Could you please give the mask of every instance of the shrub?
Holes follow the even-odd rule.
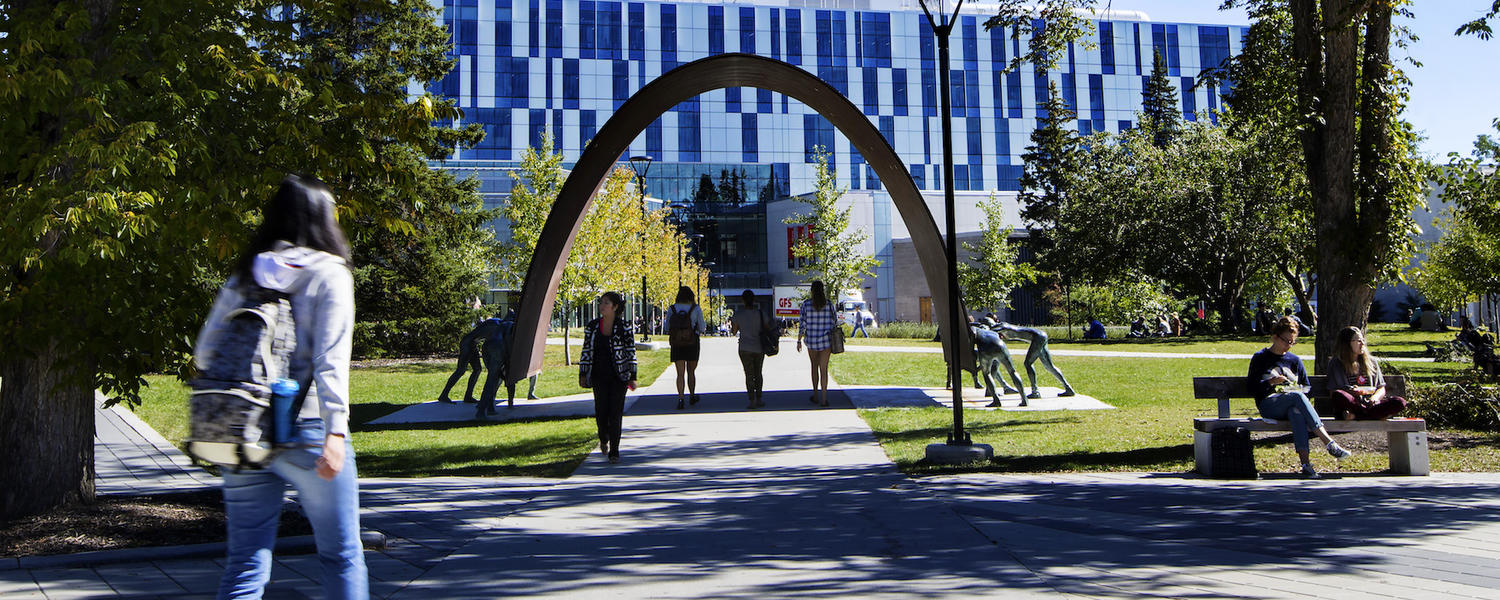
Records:
[[[353,352],[356,358],[377,358],[397,356],[423,356],[453,352],[459,340],[473,325],[467,318],[420,317],[400,320],[366,321],[357,322],[354,329]]]
[[[893,321],[880,324],[878,328],[869,330],[871,337],[931,340],[936,335],[937,329],[936,324],[904,321]]]
[[[1410,402],[1407,415],[1425,419],[1431,429],[1444,428],[1465,429],[1485,431],[1500,431],[1500,412],[1496,409],[1500,400],[1500,388],[1485,380],[1481,374],[1472,370],[1465,370],[1456,374],[1454,382],[1411,388],[1408,392]]]

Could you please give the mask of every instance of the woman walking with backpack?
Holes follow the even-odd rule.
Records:
[[[813,393],[810,401],[824,407],[830,406],[827,399],[828,365],[831,354],[831,333],[834,327],[839,326],[834,308],[827,298],[823,282],[816,279],[811,285],[811,298],[801,304],[801,321],[798,334],[797,351],[801,352],[805,339],[811,366]]]
[[[771,316],[759,308],[753,291],[746,289],[742,295],[743,307],[736,311],[730,322],[731,332],[738,335],[738,353],[745,373],[749,410],[765,406],[763,399],[763,365],[766,354],[762,339],[762,332],[769,328]]]
[[[215,360],[214,342],[229,314],[255,286],[287,294],[295,324],[295,345],[289,367],[289,377],[309,386],[295,422],[295,438],[302,446],[281,452],[263,469],[223,470],[223,492],[227,525],[227,553],[218,598],[260,598],[270,578],[273,548],[287,485],[297,490],[297,500],[313,527],[326,597],[340,599],[368,598],[368,579],[359,532],[359,507],[355,456],[349,436],[349,373],[354,317],[353,281],[348,265],[349,245],[335,217],[334,197],[327,186],[315,178],[295,176],[286,177],[263,211],[263,222],[239,260],[236,270],[221,289],[195,347],[195,361],[203,370]]]
[[[676,297],[676,303],[670,307],[667,321],[670,346],[670,359],[676,368],[678,400],[676,408],[680,410],[685,408],[684,395],[685,391],[690,395],[688,401],[695,406],[700,401],[696,389],[696,370],[700,356],[700,348],[699,335],[706,330],[706,323],[692,291],[688,286],[681,286]]]

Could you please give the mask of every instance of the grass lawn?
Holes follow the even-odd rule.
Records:
[[[351,374],[351,426],[361,475],[375,477],[472,476],[523,476],[566,477],[597,442],[592,418],[549,419],[509,422],[469,422],[373,426],[364,423],[411,405],[436,399],[454,366],[452,361],[428,361],[352,369]],[[143,404],[135,412],[167,439],[179,444],[187,434],[187,388],[172,376],[148,377],[150,388],[142,392]],[[563,365],[562,346],[548,346],[543,374],[539,376],[537,395],[544,398],[585,392],[577,386],[577,367]],[[668,366],[668,350],[638,352],[640,380],[652,381]],[[467,378],[459,382],[450,396],[461,399]],[[517,385],[519,401],[525,402],[526,382]],[[575,364],[580,348],[574,343],[571,353]],[[500,402],[505,399],[502,385]],[[482,378],[475,395],[483,386]]]
[[[1071,350],[1086,350],[1173,353],[1231,354],[1248,356],[1268,345],[1266,336],[1243,334],[1199,335],[1170,338],[1113,338],[1101,340],[1068,339],[1064,336],[1050,335],[1050,345]],[[1456,332],[1426,332],[1414,330],[1401,324],[1377,323],[1371,325],[1367,336],[1371,349],[1379,357],[1419,358],[1423,356],[1426,348],[1425,343],[1440,343],[1453,339]],[[939,348],[942,344],[925,339],[848,337],[845,342],[850,345],[863,346]],[[1309,356],[1317,336],[1301,336],[1295,351]]]
[[[1057,357],[1055,363],[1077,389],[1118,409],[1095,411],[1015,412],[979,410],[965,411],[965,426],[976,442],[993,445],[996,457],[988,464],[958,467],[923,464],[926,444],[944,441],[953,424],[951,408],[897,408],[860,411],[893,461],[906,472],[917,474],[965,471],[1023,472],[1113,471],[1182,472],[1192,470],[1192,418],[1214,416],[1216,403],[1192,399],[1191,377],[1243,375],[1245,360],[1082,357]],[[941,387],[944,381],[943,361],[939,355],[912,353],[848,353],[835,358],[831,364],[832,378],[843,384]],[[1436,471],[1500,471],[1500,434],[1463,431],[1430,431],[1432,469]],[[1379,472],[1387,467],[1383,435],[1348,434],[1339,436],[1345,445],[1354,447],[1357,454],[1338,469],[1315,441],[1314,461],[1322,471]],[[1257,437],[1257,467],[1266,472],[1292,472],[1298,463],[1288,435]],[[1419,381],[1441,381],[1467,364],[1401,363],[1399,367]],[[1451,334],[1410,335],[1402,331],[1380,332],[1372,337],[1400,338],[1386,343],[1421,348],[1421,338]],[[1234,414],[1256,416],[1253,400],[1243,399],[1232,404]],[[1039,385],[1058,386],[1049,374],[1039,370]],[[984,392],[966,387],[965,398],[976,398]]]

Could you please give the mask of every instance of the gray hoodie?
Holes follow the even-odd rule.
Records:
[[[257,283],[264,287],[290,294],[293,315],[297,325],[296,347],[290,369],[290,378],[306,382],[309,372],[313,373],[312,384],[299,416],[303,418],[322,418],[327,428],[327,433],[348,435],[349,396],[348,386],[354,319],[354,308],[352,275],[341,258],[324,252],[279,242],[274,249],[257,255],[251,271]],[[200,368],[213,359],[206,355],[224,315],[240,305],[242,301],[236,274],[221,289],[195,345],[195,361]]]

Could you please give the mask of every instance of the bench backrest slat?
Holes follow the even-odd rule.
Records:
[[[1229,418],[1229,400],[1233,398],[1248,398],[1253,396],[1248,387],[1248,382],[1245,376],[1231,377],[1193,377],[1194,399],[1218,399],[1218,418]],[[1406,397],[1406,381],[1404,376],[1385,376],[1387,395],[1402,397]],[[1325,397],[1329,395],[1326,376],[1309,376],[1311,391],[1309,396],[1313,398]]]

